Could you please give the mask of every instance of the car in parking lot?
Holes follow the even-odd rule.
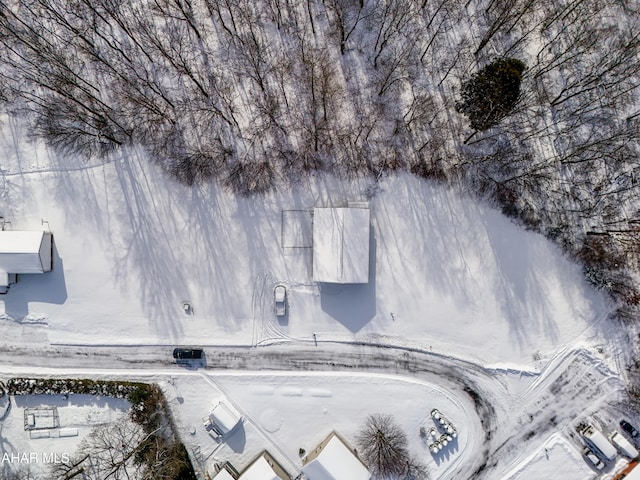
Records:
[[[275,287],[274,291],[275,307],[275,312],[276,316],[284,316],[286,313],[286,287],[280,284]]]
[[[605,465],[603,461],[590,449],[586,446],[583,452],[583,453],[585,457],[592,466],[597,470],[601,470],[603,469]]]
[[[620,421],[620,426],[623,431],[630,436],[633,440],[637,440],[640,435],[640,433],[632,424],[627,421],[623,419],[623,420]]]
[[[173,351],[173,358],[177,360],[187,360],[202,359],[204,353],[202,349],[192,348],[175,348]]]

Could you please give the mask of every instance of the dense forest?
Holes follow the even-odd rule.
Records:
[[[0,11],[0,96],[6,110],[26,122],[31,133],[64,154],[108,157],[114,151],[136,145],[180,182],[189,185],[212,180],[241,194],[255,194],[290,185],[319,170],[343,177],[370,176],[374,182],[400,168],[472,192],[497,206],[526,227],[540,231],[585,264],[587,278],[614,298],[621,319],[634,319],[640,303],[640,204],[638,199],[640,123],[640,3],[625,0],[183,0],[2,0]]]

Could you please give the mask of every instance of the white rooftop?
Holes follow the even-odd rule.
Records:
[[[10,231],[1,230],[0,235],[0,272],[19,274],[42,273],[51,270],[51,234],[43,231]]]
[[[303,471],[310,480],[370,480],[371,476],[368,470],[347,446],[340,439],[337,435],[333,435],[318,456],[313,460],[303,467]]]
[[[640,480],[640,467],[638,466],[637,466],[629,473],[623,478],[626,480]]]
[[[209,418],[215,425],[219,431],[223,434],[230,432],[240,422],[242,418],[238,411],[231,406],[224,402],[221,401],[215,405],[209,413]]]
[[[369,283],[369,251],[370,211],[366,208],[315,208],[313,219],[313,280],[317,282],[340,283]]]
[[[242,473],[238,480],[284,480],[276,474],[272,467],[269,464],[264,456],[260,456],[256,461],[249,466],[249,468]]]
[[[226,470],[222,468],[213,478],[213,480],[235,480],[233,476]]]

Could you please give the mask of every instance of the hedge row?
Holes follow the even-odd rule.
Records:
[[[100,381],[85,379],[44,379],[22,378],[12,378],[6,382],[6,389],[10,395],[53,394],[81,394],[96,395],[127,399],[133,404],[143,396],[140,392],[145,391],[149,388],[148,384],[133,382]]]

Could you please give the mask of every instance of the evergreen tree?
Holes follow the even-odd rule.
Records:
[[[483,131],[495,125],[512,111],[519,97],[521,79],[526,66],[522,61],[511,58],[504,58],[495,61],[476,73],[468,80],[463,83],[461,89],[461,101],[456,102],[456,110],[469,118],[471,127],[478,131]]]

